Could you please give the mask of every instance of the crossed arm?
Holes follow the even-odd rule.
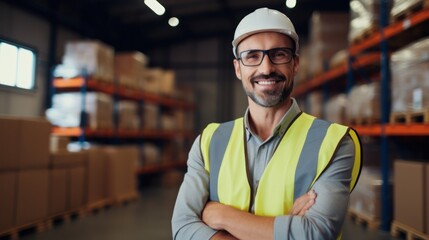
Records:
[[[210,227],[219,231],[210,239],[214,240],[221,239],[250,239],[248,240],[257,239],[273,239],[274,227],[274,217],[265,217],[257,216],[253,214],[235,209],[235,208],[216,202],[208,202],[205,206],[202,215],[202,220]],[[316,193],[312,190],[306,194],[297,199],[294,204],[290,215],[303,216],[314,203],[316,198]]]
[[[277,239],[334,239],[339,233],[347,210],[351,175],[351,168],[354,156],[349,154],[353,149],[347,149],[354,146],[351,140],[344,142],[337,152],[331,168],[327,169],[313,186],[318,198],[313,205],[312,199],[303,200],[311,208],[300,205],[296,202],[295,212],[291,212],[290,215],[279,216],[274,218],[256,216],[250,213],[240,211],[218,203],[208,202],[208,175],[204,169],[204,165],[201,159],[197,139],[190,152],[188,163],[188,170],[178,194],[172,220],[173,239],[180,239]]]

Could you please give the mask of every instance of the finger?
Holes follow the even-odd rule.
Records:
[[[299,215],[303,215],[315,204],[315,200],[317,196],[313,189],[307,193],[308,197],[307,200],[300,210],[298,214]]]
[[[294,204],[292,208],[291,213],[293,215],[297,215],[305,205],[306,201],[307,200],[304,200],[301,196]]]
[[[300,212],[305,206],[308,201],[312,199],[311,198],[309,195],[306,194],[297,199],[297,200],[294,204],[292,208],[291,213],[292,215],[296,215],[300,213]]]

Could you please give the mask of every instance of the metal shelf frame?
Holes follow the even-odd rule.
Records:
[[[339,80],[345,80],[345,88],[344,92],[348,93],[352,87],[356,82],[353,75],[354,72],[367,69],[371,66],[376,66],[380,74],[380,103],[381,123],[372,125],[361,125],[351,126],[362,136],[367,136],[380,137],[381,145],[380,150],[381,176],[383,182],[381,192],[382,207],[381,212],[381,229],[385,231],[389,231],[392,218],[392,193],[389,185],[390,171],[389,137],[408,137],[429,136],[429,124],[425,123],[417,123],[405,124],[401,123],[389,124],[390,110],[390,84],[391,80],[389,63],[390,51],[403,46],[416,39],[409,38],[397,46],[389,49],[389,41],[402,37],[407,30],[418,29],[422,28],[426,30],[429,23],[429,9],[423,9],[411,15],[400,21],[395,22],[389,25],[388,0],[381,0],[380,15],[380,30],[358,43],[351,45],[348,50],[350,59],[347,64],[334,68],[311,79],[304,85],[297,86],[294,90],[294,96],[301,96],[316,89],[325,91],[326,84]]]

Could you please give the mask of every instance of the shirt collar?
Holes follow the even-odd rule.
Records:
[[[272,134],[272,136],[277,135],[283,136],[286,131],[292,123],[293,121],[296,117],[301,111],[298,105],[296,100],[294,98],[290,98],[292,99],[292,103],[290,108],[289,109],[282,118],[275,128]],[[247,107],[244,117],[244,122],[246,130],[246,137],[247,141],[249,140],[251,136],[256,134],[251,131],[249,123],[249,110]]]

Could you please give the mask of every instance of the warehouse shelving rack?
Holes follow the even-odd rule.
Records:
[[[354,84],[353,73],[358,71],[376,67],[380,73],[381,93],[381,124],[355,125],[351,126],[362,136],[367,136],[380,137],[381,143],[380,155],[381,159],[381,175],[383,181],[381,195],[382,206],[381,219],[381,229],[387,231],[390,229],[390,222],[392,219],[392,212],[391,191],[389,187],[389,175],[390,167],[388,138],[395,136],[417,137],[421,136],[425,137],[429,136],[429,124],[425,123],[416,123],[406,124],[389,122],[390,114],[390,83],[389,50],[395,50],[406,45],[419,38],[429,35],[429,9],[423,9],[391,24],[387,26],[388,12],[387,1],[382,0],[381,13],[381,26],[380,30],[373,33],[367,38],[358,43],[351,45],[348,50],[350,58],[354,59],[347,64],[334,68],[308,80],[305,84],[297,86],[294,91],[294,96],[299,97],[316,89],[326,90],[326,84],[342,81],[346,81],[344,92],[348,92],[350,88]],[[364,55],[360,53],[368,53]]]
[[[144,129],[140,130],[125,130],[117,129],[117,125],[112,129],[103,129],[97,130],[86,128],[85,99],[86,91],[91,91],[102,92],[113,96],[115,102],[121,99],[126,99],[135,101],[139,103],[143,102],[156,104],[161,107],[181,109],[191,111],[195,111],[195,104],[188,101],[160,95],[139,90],[127,88],[114,83],[104,82],[100,81],[96,78],[83,74],[80,76],[66,79],[62,78],[54,78],[52,81],[53,92],[79,92],[83,95],[81,121],[81,126],[77,127],[52,127],[52,135],[78,138],[82,146],[87,138],[96,138],[121,139],[125,140],[129,139],[160,140],[165,140],[167,141],[179,138],[193,140],[195,136],[192,130],[185,131],[173,130]],[[186,166],[186,159],[179,159],[178,161],[174,161],[167,163],[162,163],[154,165],[146,166],[137,169],[137,174],[145,174],[163,172],[174,168]],[[112,117],[115,123],[118,113],[114,110]]]

